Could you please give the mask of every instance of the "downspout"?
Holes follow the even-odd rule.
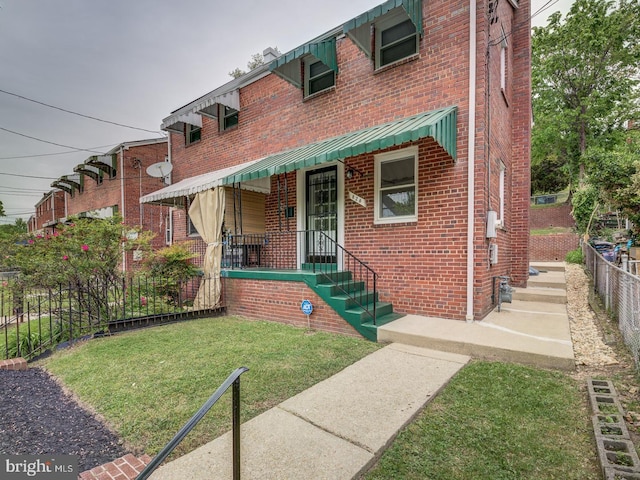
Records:
[[[121,189],[121,211],[122,217],[123,231],[126,227],[125,218],[125,202],[124,179],[124,145],[120,145],[120,177]],[[125,273],[126,271],[126,260],[125,243],[123,240],[122,245],[122,272]],[[123,239],[124,237],[127,235],[123,235]]]
[[[477,40],[476,33],[476,0],[470,0],[469,55],[470,55],[469,66],[469,112],[468,145],[468,192],[467,245],[467,293],[466,322],[473,322],[474,318],[474,259],[475,195],[475,187],[474,183],[475,171],[475,152],[476,142],[475,138],[476,134],[475,118],[476,112],[476,44]]]

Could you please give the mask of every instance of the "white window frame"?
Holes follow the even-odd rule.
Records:
[[[500,84],[502,92],[506,94],[507,87],[508,67],[507,60],[508,46],[507,35],[502,25],[501,30],[502,38],[500,43],[501,47],[500,52]]]
[[[497,226],[503,228],[505,227],[505,221],[504,217],[505,209],[505,187],[506,167],[504,163],[500,161],[499,187],[499,209],[497,222]]]
[[[322,61],[316,59],[315,57],[310,56],[305,58],[304,67],[304,94],[305,98],[310,96],[314,96],[323,92],[325,92],[335,87],[336,80],[335,71],[329,67],[329,72],[326,71],[321,74],[317,76],[312,78],[310,72],[311,66],[317,64],[315,63],[320,63],[326,66]],[[329,74],[332,75],[333,81],[332,85],[316,92],[310,93],[310,87],[311,81]]]
[[[397,59],[392,62],[382,65],[381,61],[382,33],[387,30],[409,19],[407,15],[400,10],[395,14],[390,14],[381,18],[380,20],[375,23],[375,50],[374,54],[375,60],[375,69],[384,68],[411,57],[419,53],[419,33],[416,31],[414,35],[415,39],[415,53],[405,57]]]
[[[391,224],[398,223],[417,222],[418,218],[418,152],[418,147],[415,146],[404,149],[380,154],[374,156],[374,218],[374,224]],[[381,166],[385,163],[409,158],[413,156],[414,164],[414,180],[412,184],[407,184],[407,186],[413,186],[415,194],[414,214],[394,217],[383,217],[381,214],[381,194],[387,189],[381,188]]]

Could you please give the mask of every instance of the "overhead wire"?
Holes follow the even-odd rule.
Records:
[[[41,105],[50,108],[55,109],[60,111],[92,120],[117,126],[136,130],[165,135],[164,132],[156,130],[151,130],[115,122],[84,114],[53,105],[40,101],[21,95],[1,89],[0,88],[0,93],[13,96],[20,99]]]
[[[0,126],[0,130],[16,135],[38,141],[44,143],[50,144],[61,147],[65,148],[69,148],[78,151],[84,151],[92,153],[100,154],[104,154],[104,152],[88,149],[75,147],[67,145],[57,143],[46,140],[36,137],[17,132]]]

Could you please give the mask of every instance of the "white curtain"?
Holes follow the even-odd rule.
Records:
[[[202,309],[213,308],[219,304],[221,295],[221,286],[220,277],[222,250],[222,234],[221,229],[224,218],[225,202],[225,196],[224,187],[218,187],[198,193],[190,206],[188,214],[194,226],[207,246],[204,257],[203,268],[204,275],[194,303],[194,309]]]

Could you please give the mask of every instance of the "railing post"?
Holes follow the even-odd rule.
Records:
[[[240,403],[240,376],[233,382],[232,391],[232,432],[233,440],[232,438],[233,446],[233,480],[240,480]]]

